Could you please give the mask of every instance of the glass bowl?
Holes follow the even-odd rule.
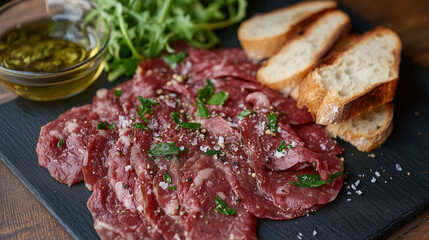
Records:
[[[0,82],[8,89],[25,98],[40,101],[47,101],[66,98],[77,94],[81,92],[91,85],[99,76],[103,69],[105,56],[110,33],[109,24],[91,12],[97,7],[92,2],[84,0],[14,0],[0,7],[0,53]],[[42,21],[50,25],[42,29],[43,34],[49,34],[50,38],[63,39],[80,45],[86,50],[87,58],[73,65],[62,69],[49,72],[24,71],[11,69],[6,66],[4,61],[8,47],[13,45],[13,40],[9,37],[5,37],[13,30],[29,25],[31,30],[32,23],[38,23]]]

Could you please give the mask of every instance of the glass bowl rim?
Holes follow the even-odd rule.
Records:
[[[47,77],[64,73],[66,73],[80,67],[85,65],[95,60],[106,50],[108,43],[110,39],[111,31],[111,27],[107,20],[103,20],[104,24],[106,24],[107,31],[107,35],[106,39],[102,44],[102,45],[96,54],[76,64],[66,68],[57,71],[45,72],[37,72],[25,71],[15,70],[3,67],[0,62],[0,72],[4,72],[13,75],[25,76],[40,77]],[[8,9],[19,3],[25,2],[27,0],[16,0],[8,3],[0,7],[0,11]],[[94,2],[90,1],[83,1],[91,5],[93,9],[99,8]],[[61,80],[57,82],[62,82]],[[4,80],[7,81],[9,80]]]

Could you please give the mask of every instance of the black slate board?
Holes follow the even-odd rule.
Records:
[[[345,168],[348,176],[345,185],[334,202],[312,214],[291,221],[281,221],[259,220],[259,239],[365,239],[384,238],[399,226],[429,206],[429,128],[427,124],[429,120],[429,72],[404,57],[401,64],[400,79],[395,104],[395,125],[392,135],[382,147],[372,152],[377,157],[373,158],[366,153],[361,153],[347,143],[340,141],[345,150],[343,155],[346,160]],[[102,87],[111,88],[119,83],[107,83],[104,73],[97,82],[85,92],[70,99],[46,103],[34,102],[20,98],[0,106],[0,158],[36,197],[55,217],[75,239],[96,239],[97,235],[93,228],[92,218],[86,207],[86,202],[90,194],[83,184],[78,184],[70,188],[54,180],[45,169],[38,166],[35,150],[40,128],[44,125],[72,107],[89,103],[97,90]],[[257,12],[263,12],[293,3],[294,1],[254,1],[249,4],[248,17]],[[221,38],[220,47],[239,47],[236,37],[237,25],[218,32]],[[341,6],[339,7],[351,15],[354,30],[364,32],[372,27],[354,14]],[[360,182],[354,191],[350,186],[359,180]],[[402,171],[396,170],[396,163],[402,167]],[[362,195],[357,194],[356,190],[362,190]]]

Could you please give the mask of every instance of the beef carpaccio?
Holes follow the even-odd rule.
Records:
[[[258,84],[255,79],[255,73],[261,62],[250,61],[240,49],[203,50],[186,48],[187,56],[180,63],[174,64],[166,58],[154,59],[143,62],[132,80],[126,82],[111,90],[104,89],[98,90],[92,104],[71,109],[43,127],[40,134],[37,150],[40,165],[47,168],[51,175],[59,181],[70,185],[83,181],[93,192],[87,204],[94,220],[94,226],[101,239],[257,239],[257,218],[280,220],[292,219],[314,211],[332,201],[337,195],[342,186],[342,161],[336,156],[342,153],[342,148],[333,140],[326,136],[322,128],[312,122],[312,117],[306,110],[297,108],[296,102]]]

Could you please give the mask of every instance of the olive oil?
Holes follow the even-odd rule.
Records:
[[[101,47],[99,36],[94,29],[83,22],[51,18],[17,26],[0,37],[0,66],[3,72],[7,72],[10,78],[6,80],[5,74],[1,73],[0,81],[4,86],[18,94],[30,99],[44,101],[58,99],[74,95],[82,91],[98,78],[104,65],[104,59],[105,53],[98,53]]]

